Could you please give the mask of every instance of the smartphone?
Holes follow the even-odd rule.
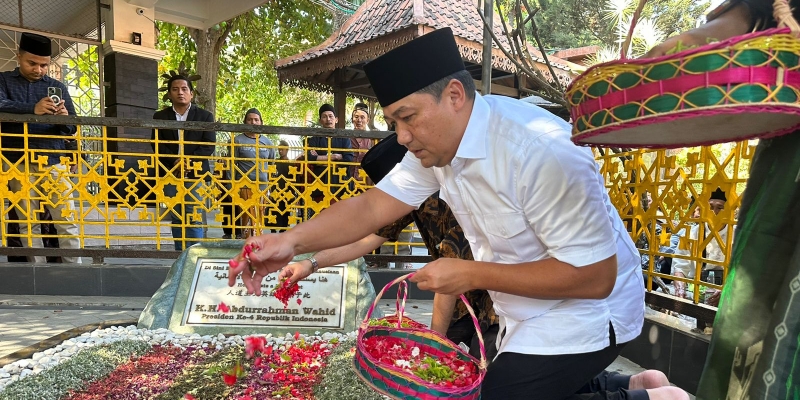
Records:
[[[47,95],[55,104],[60,105],[63,98],[62,89],[58,87],[48,87],[47,91]]]

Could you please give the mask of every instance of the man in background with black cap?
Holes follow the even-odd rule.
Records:
[[[692,224],[689,228],[687,236],[686,228],[678,232],[673,239],[676,245],[675,254],[685,256],[701,257],[713,262],[702,262],[700,281],[713,283],[720,286],[723,282],[724,265],[728,253],[725,249],[733,242],[733,238],[728,239],[730,230],[729,224],[724,222],[721,214],[725,209],[727,198],[725,191],[718,187],[710,195],[708,202],[708,208],[713,214],[703,223]],[[694,279],[697,269],[696,262],[686,258],[673,258],[672,265],[676,276]],[[720,291],[715,289],[706,289],[707,293],[701,293],[700,300],[714,306],[718,305]],[[685,291],[685,283],[681,282],[680,285],[676,285],[676,296],[692,298],[693,293]],[[704,216],[703,210],[698,206],[692,217],[698,220]],[[701,246],[708,236],[713,236],[705,246]],[[698,249],[700,254],[690,254],[690,249]],[[690,247],[689,242],[698,244]]]
[[[3,173],[7,173],[14,167],[24,180],[24,174],[29,172],[28,179],[34,185],[27,200],[21,200],[18,206],[23,220],[19,224],[23,247],[42,248],[41,237],[26,237],[39,234],[30,231],[29,227],[37,224],[38,216],[34,210],[40,209],[40,201],[44,200],[43,206],[49,208],[58,233],[60,248],[80,249],[79,228],[75,222],[75,209],[72,197],[72,182],[69,178],[68,167],[62,163],[61,157],[65,156],[65,139],[73,136],[76,131],[75,125],[28,124],[28,137],[23,137],[24,127],[19,123],[2,123]],[[19,67],[11,71],[0,73],[0,112],[42,115],[75,115],[73,103],[65,85],[47,75],[51,59],[51,42],[49,38],[31,33],[22,33],[20,40],[18,58]],[[18,179],[8,179],[11,192],[22,191],[22,183]],[[80,257],[63,257],[64,262],[80,264]],[[58,182],[47,188],[35,182]],[[32,261],[44,263],[46,257],[36,256]],[[38,161],[41,156],[47,159],[43,167]],[[42,175],[49,175],[49,178],[42,179]]]
[[[570,125],[556,116],[535,106],[509,98],[476,95],[472,76],[465,69],[451,29],[441,29],[404,44],[364,66],[388,123],[396,123],[397,141],[409,150],[404,159],[372,191],[336,204],[316,218],[279,235],[265,235],[247,240],[259,249],[229,272],[229,285],[235,285],[238,273],[249,292],[259,293],[262,277],[286,265],[295,255],[351,243],[414,210],[436,191],[452,210],[470,245],[475,261],[441,258],[424,266],[411,279],[420,289],[454,296],[475,289],[488,290],[499,318],[498,355],[489,367],[482,389],[482,399],[526,399],[555,400],[573,398],[577,392],[604,390],[588,384],[617,357],[622,346],[640,334],[644,317],[644,291],[638,252],[609,198],[591,151],[576,147],[570,140]],[[598,398],[657,399],[689,399],[684,391],[669,386],[656,389],[595,393]]]
[[[345,137],[326,137],[314,136],[306,139],[306,153],[305,158],[313,173],[314,177],[326,185],[333,196],[332,202],[340,200],[347,190],[347,185],[343,184],[350,178],[348,165],[339,166],[338,162],[347,163],[353,162],[354,156],[353,152],[347,150],[352,148],[350,139]],[[319,108],[319,124],[324,128],[335,129],[338,119],[333,106],[326,103]],[[325,195],[321,190],[314,190],[311,195],[313,201],[318,203],[324,201]],[[308,219],[314,214],[313,210],[309,207]]]

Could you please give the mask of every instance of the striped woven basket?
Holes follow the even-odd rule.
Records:
[[[481,356],[480,361],[469,355],[451,341],[434,331],[424,328],[402,328],[402,324],[408,285],[406,281],[414,273],[402,276],[387,284],[376,297],[359,329],[355,356],[353,365],[358,377],[375,390],[393,399],[411,400],[416,399],[428,400],[441,399],[453,399],[474,400],[480,398],[480,387],[486,372],[486,360],[484,342],[480,332],[480,326],[473,310],[464,296],[460,296],[471,315],[478,334]],[[398,338],[429,350],[433,353],[448,354],[455,352],[459,359],[473,363],[478,367],[479,377],[474,383],[466,387],[447,387],[432,384],[421,379],[409,371],[381,362],[370,355],[365,346],[365,340],[374,336],[386,336]],[[387,317],[387,320],[398,323],[393,327],[369,325],[372,313],[386,290],[390,287],[399,283],[396,305],[397,311],[396,318]]]
[[[768,138],[792,132],[800,128],[800,64],[800,27],[793,18],[786,0],[776,0],[774,10],[778,28],[735,37],[724,41],[656,58],[618,61],[596,65],[575,79],[568,88],[566,94],[573,122],[573,141],[579,144],[601,146],[670,148],[695,146],[757,138]]]

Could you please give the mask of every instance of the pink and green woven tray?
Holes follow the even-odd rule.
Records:
[[[671,148],[695,146],[757,138],[766,138],[793,132],[800,127],[800,64],[800,32],[788,9],[776,7],[776,17],[782,27],[735,37],[724,41],[657,58],[615,61],[594,66],[573,81],[566,92],[573,123],[573,141],[579,144],[601,146]],[[779,5],[787,0],[775,0]]]
[[[475,359],[442,335],[426,328],[405,328],[401,327],[407,295],[407,280],[413,273],[402,276],[387,284],[376,297],[359,329],[356,351],[353,366],[359,378],[375,390],[393,399],[411,400],[415,399],[426,400],[445,399],[476,400],[480,398],[480,390],[487,366],[484,343],[480,330],[480,326],[473,310],[464,296],[461,296],[473,320],[479,339],[481,360]],[[428,349],[433,353],[448,354],[455,352],[459,359],[474,363],[480,372],[478,380],[466,387],[445,387],[428,383],[409,372],[395,366],[382,363],[372,357],[364,346],[365,340],[372,336],[389,336],[402,339]],[[395,327],[389,327],[369,324],[372,313],[386,290],[395,284],[399,284],[396,306],[397,310],[396,318],[389,318],[388,320],[398,323]]]

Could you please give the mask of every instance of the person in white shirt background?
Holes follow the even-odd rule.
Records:
[[[700,280],[720,285],[723,283],[723,264],[727,258],[724,250],[733,240],[728,240],[729,230],[729,224],[723,222],[720,214],[725,208],[727,200],[726,194],[720,187],[710,194],[708,209],[713,213],[711,219],[705,222],[691,225],[687,237],[685,228],[672,236],[671,242],[675,247],[675,254],[689,257],[690,253],[689,242],[696,243],[696,248],[702,248],[695,255],[715,262],[706,262],[702,263]],[[697,269],[696,262],[687,259],[675,257],[672,262],[673,271],[676,276],[694,279]],[[714,306],[718,306],[720,291],[716,289],[702,289],[701,301]],[[694,297],[692,291],[688,290],[683,282],[675,281],[676,296],[690,298]],[[698,205],[693,214],[693,219],[699,220],[703,214]],[[705,240],[710,240],[706,246],[702,246]]]
[[[644,317],[644,292],[638,252],[608,198],[591,152],[570,143],[570,126],[552,113],[510,98],[476,95],[472,78],[466,70],[449,27],[422,36],[366,64],[364,69],[389,123],[395,123],[399,142],[410,150],[403,160],[372,190],[335,204],[317,217],[284,233],[250,238],[246,243],[259,248],[229,273],[229,284],[233,285],[239,273],[249,292],[259,294],[263,277],[285,266],[296,255],[340,246],[356,241],[412,211],[437,189],[453,211],[469,242],[476,261],[440,259],[426,265],[411,278],[421,289],[454,296],[473,289],[488,289],[501,322],[497,356],[490,366],[482,386],[482,399],[558,399],[581,398],[654,399],[689,399],[683,390],[668,386],[651,389],[632,381],[629,388],[609,393],[584,393],[596,389],[584,387],[619,355],[622,345],[640,334]]]

